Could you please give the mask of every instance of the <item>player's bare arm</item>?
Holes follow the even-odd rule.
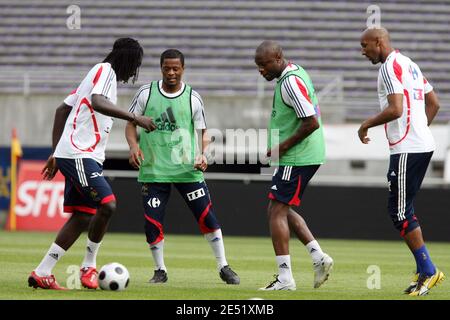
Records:
[[[430,126],[440,107],[439,101],[437,96],[435,92],[433,91],[432,91],[426,94],[425,95],[425,111],[427,118],[428,122],[428,126]]]
[[[362,123],[358,131],[358,136],[362,143],[367,144],[369,143],[370,139],[368,136],[368,129],[380,125],[384,124],[397,119],[401,117],[403,113],[403,94],[391,94],[387,96],[388,103],[388,107],[381,112],[375,116],[368,119]]]
[[[105,97],[102,95],[96,94],[92,94],[92,106],[94,110],[105,115],[133,122],[137,125],[149,131],[152,131],[156,129],[156,126],[151,118],[144,116],[138,116],[133,113],[129,112],[123,111],[118,108]]]
[[[72,107],[64,103],[62,103],[56,110],[55,114],[53,127],[52,134],[52,153],[48,159],[41,173],[44,180],[52,180],[58,171],[55,159],[53,153],[59,141],[64,129],[65,123],[72,109]]]
[[[320,127],[315,115],[303,118],[302,119],[302,124],[298,130],[294,134],[284,141],[277,146],[267,152],[267,156],[270,157],[278,152],[278,157],[282,157],[288,150],[294,146],[299,143],[310,135],[316,130]]]
[[[125,132],[126,139],[128,143],[130,150],[129,157],[129,161],[130,165],[136,169],[140,169],[139,168],[141,164],[144,159],[144,155],[142,151],[139,147],[137,131],[136,126],[133,122],[128,121],[126,125]]]
[[[209,144],[211,142],[206,129],[202,129],[202,154],[200,155],[196,158],[194,168],[198,169],[202,171],[206,171],[208,164],[207,156],[205,154]]]

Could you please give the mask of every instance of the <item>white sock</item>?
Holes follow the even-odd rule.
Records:
[[[293,278],[291,266],[291,262],[290,255],[279,255],[281,256],[276,256],[276,260],[279,271],[279,275],[278,278],[280,282],[284,282],[284,283],[293,281]]]
[[[204,234],[205,239],[207,240],[211,247],[216,258],[217,265],[219,272],[224,266],[228,265],[225,255],[225,252],[223,240],[221,229],[217,229],[216,231],[210,233]]]
[[[86,253],[82,264],[82,268],[91,267],[96,268],[96,258],[101,242],[99,243],[92,242],[88,237],[87,242],[86,249]]]
[[[314,263],[318,262],[322,258],[324,254],[319,244],[316,240],[314,240],[305,245]]]
[[[66,251],[58,245],[55,243],[53,243],[48,251],[37,268],[36,267],[35,272],[38,276],[42,277],[45,276],[49,276],[52,274],[52,270],[56,264],[62,257],[65,253]]]
[[[167,269],[164,262],[164,256],[163,252],[164,246],[164,239],[162,240],[156,244],[152,245],[150,245],[150,249],[152,254],[155,266],[155,270],[163,270],[167,272]]]

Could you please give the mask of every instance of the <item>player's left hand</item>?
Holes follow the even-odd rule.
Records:
[[[272,158],[270,159],[275,160],[279,159],[287,152],[288,148],[282,143],[267,151],[267,157]]]
[[[58,166],[57,168],[56,160],[52,154],[48,159],[44,167],[41,172],[42,175],[44,180],[48,180],[49,181],[53,179],[58,171]]]
[[[203,171],[203,172],[207,170],[208,164],[206,156],[202,154],[203,155],[198,155],[195,160],[194,168]]]
[[[133,124],[141,127],[144,128],[147,133],[148,133],[157,129],[157,127],[152,118],[150,117],[145,116],[141,115],[137,115],[139,116],[135,116],[135,118],[133,122]]]
[[[135,147],[130,149],[129,158],[129,162],[132,167],[136,169],[139,169],[143,160],[144,160],[144,155],[142,151],[139,147]]]
[[[368,129],[365,125],[365,123],[363,123],[360,127],[358,131],[358,135],[360,140],[363,144],[368,144],[370,140],[370,138],[368,136]]]

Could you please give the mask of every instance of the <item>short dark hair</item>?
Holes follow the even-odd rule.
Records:
[[[176,49],[167,49],[161,54],[160,61],[160,65],[161,67],[165,59],[180,59],[182,65],[184,68],[184,56],[182,52]]]
[[[143,49],[137,40],[130,38],[118,38],[114,43],[112,51],[108,55],[103,62],[109,62],[116,74],[118,81],[122,81],[126,83],[133,76],[133,83],[137,80],[139,71],[139,67],[141,66],[143,55]]]

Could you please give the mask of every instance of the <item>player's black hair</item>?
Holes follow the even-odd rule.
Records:
[[[184,56],[182,52],[176,49],[167,49],[161,54],[160,61],[160,65],[161,67],[165,59],[180,59],[182,65],[184,68]]]
[[[106,57],[103,62],[107,62],[111,64],[114,71],[115,71],[118,81],[127,82],[133,76],[132,82],[133,84],[137,80],[139,71],[139,67],[141,66],[143,55],[143,49],[137,40],[130,38],[118,38],[114,43],[112,51]]]

